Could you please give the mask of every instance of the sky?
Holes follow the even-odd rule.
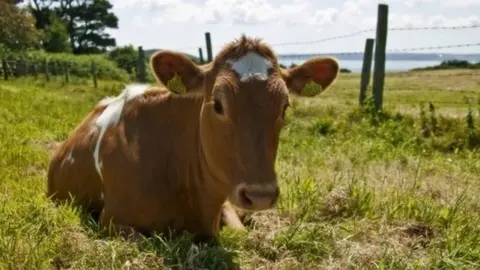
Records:
[[[366,29],[375,29],[378,4],[384,3],[389,5],[388,27],[424,27],[479,26],[478,28],[449,30],[388,31],[387,52],[400,49],[444,46],[462,44],[480,43],[480,0],[288,0],[111,0],[113,11],[119,18],[119,29],[108,30],[116,39],[119,46],[130,44],[148,49],[156,48],[177,50],[198,55],[198,48],[202,46],[205,56],[205,32],[211,32],[214,55],[226,43],[238,38],[243,33],[249,36],[262,38],[272,46],[277,54],[300,53],[350,53],[363,51],[366,38],[375,38],[375,30],[355,36],[321,42],[314,42],[327,38],[349,34]],[[480,53],[480,46],[424,50],[419,52],[431,52]],[[296,43],[291,45],[282,43]]]

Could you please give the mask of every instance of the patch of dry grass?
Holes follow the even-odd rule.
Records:
[[[95,90],[81,83],[66,85],[55,81],[48,83],[30,80],[1,82],[0,90],[0,269],[215,269],[375,269],[480,269],[480,172],[478,103],[480,78],[478,71],[455,70],[391,74],[386,81],[385,99],[386,113],[379,114],[357,109],[359,77],[353,74],[342,74],[335,86],[317,99],[295,98],[287,115],[288,123],[282,133],[277,165],[282,193],[277,209],[252,214],[248,233],[240,233],[225,227],[220,236],[221,246],[194,246],[187,236],[172,241],[158,236],[137,243],[100,235],[97,226],[68,205],[56,207],[45,197],[46,181],[45,174],[51,152],[101,97],[119,92],[121,83],[99,82],[100,88]],[[420,116],[420,102],[433,102],[437,111],[432,115],[428,110]],[[467,97],[472,100],[474,124],[466,122]],[[455,119],[448,114],[455,110]]]

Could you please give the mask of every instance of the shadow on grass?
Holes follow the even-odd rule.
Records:
[[[142,233],[142,238],[131,241],[136,243],[140,252],[145,253],[152,253],[164,259],[164,265],[171,269],[240,269],[240,267],[235,261],[238,256],[235,251],[226,250],[222,245],[218,239],[211,239],[213,238],[199,240],[194,238],[192,234],[184,233],[180,234],[172,232],[167,234],[147,233]],[[91,233],[93,238],[105,240],[112,240],[120,236],[109,236],[106,232],[101,230],[98,222],[100,213],[83,211],[79,213],[82,226],[86,228]]]

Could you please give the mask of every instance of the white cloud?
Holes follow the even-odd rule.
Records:
[[[131,8],[133,7],[147,10],[156,18],[152,20],[157,23],[166,23],[170,22],[175,23],[205,23],[248,24],[273,24],[292,25],[301,24],[320,25],[331,24],[338,20],[339,16],[346,17],[353,15],[358,16],[360,12],[357,7],[356,1],[349,1],[345,4],[347,9],[340,11],[334,8],[320,9],[314,8],[309,0],[294,0],[287,4],[278,4],[272,0],[208,0],[200,4],[195,5],[184,0],[113,0],[114,8],[119,9]],[[357,0],[361,3],[372,0]]]
[[[433,3],[435,1],[440,1],[438,0],[406,0],[405,2],[404,0],[404,5],[408,6],[406,7],[414,8],[423,4]]]
[[[411,8],[414,8],[422,5],[439,3],[441,7],[448,8],[467,8],[476,6],[480,6],[480,0],[405,0],[403,3],[407,6]],[[360,1],[371,1],[369,0],[357,0]]]
[[[480,5],[480,0],[388,0],[381,1],[375,0],[346,0],[337,8],[316,8],[310,0],[293,0],[287,4],[280,4],[273,0],[207,0],[200,4],[195,4],[182,0],[112,0],[115,9],[133,8],[139,8],[149,13],[149,16],[134,16],[132,22],[135,26],[142,27],[152,22],[156,24],[181,23],[210,24],[259,25],[263,24],[292,27],[299,25],[312,25],[318,27],[341,24],[346,25],[354,29],[373,28],[376,24],[376,5],[381,2],[391,5],[395,3],[412,8],[425,4],[430,4],[440,1],[442,5],[453,7],[469,7],[473,5]],[[390,8],[389,27],[410,27],[443,26],[476,25],[480,23],[476,15],[450,18],[443,15],[433,15],[427,16],[421,13],[395,13],[396,9]]]
[[[426,17],[419,14],[391,14],[389,17],[389,27],[444,27],[473,26],[480,25],[480,20],[478,16],[458,17],[449,18],[439,14]]]
[[[480,6],[480,0],[442,0],[442,4],[444,7],[457,8],[465,8],[477,6]]]

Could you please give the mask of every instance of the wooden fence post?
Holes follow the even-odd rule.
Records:
[[[146,78],[145,59],[145,54],[141,45],[140,47],[139,45],[138,50],[137,69],[137,80],[142,83],[146,83]]]
[[[20,67],[21,69],[20,61],[22,61],[17,59],[13,61],[14,65],[14,69],[12,69],[14,77],[18,78],[19,76],[20,78],[20,71],[21,73]]]
[[[370,38],[366,39],[362,69],[360,88],[359,101],[359,105],[363,107],[366,96],[366,91],[370,80],[372,59],[373,51],[374,39]]]
[[[47,59],[44,59],[44,68],[45,78],[47,82],[50,81],[49,70],[49,64]]]
[[[66,83],[69,83],[69,64],[68,62],[64,64],[64,68],[65,80]]]
[[[38,73],[38,66],[36,62],[34,62],[33,65],[33,74],[35,79],[37,79]]]
[[[203,64],[204,63],[203,52],[201,47],[198,48],[199,54],[199,58],[200,64]]]
[[[2,66],[4,78],[5,81],[9,80],[8,79],[8,70],[7,61],[4,59],[2,59]]]
[[[25,59],[21,60],[23,61],[24,75],[27,76],[29,75],[29,61]]]
[[[206,42],[207,56],[207,60],[209,64],[213,59],[212,49],[211,42],[211,36],[209,32],[207,32],[205,34]]]
[[[377,111],[382,109],[383,101],[383,95],[385,75],[386,49],[387,38],[388,28],[388,5],[384,4],[378,4],[375,46],[374,72],[373,79],[373,88],[374,100],[375,108]]]
[[[50,62],[50,73],[54,79],[58,72],[57,71],[56,62],[54,61],[52,62]]]
[[[97,88],[98,84],[97,86],[97,70],[95,62],[92,59],[91,64],[91,71],[93,80],[94,88]]]

